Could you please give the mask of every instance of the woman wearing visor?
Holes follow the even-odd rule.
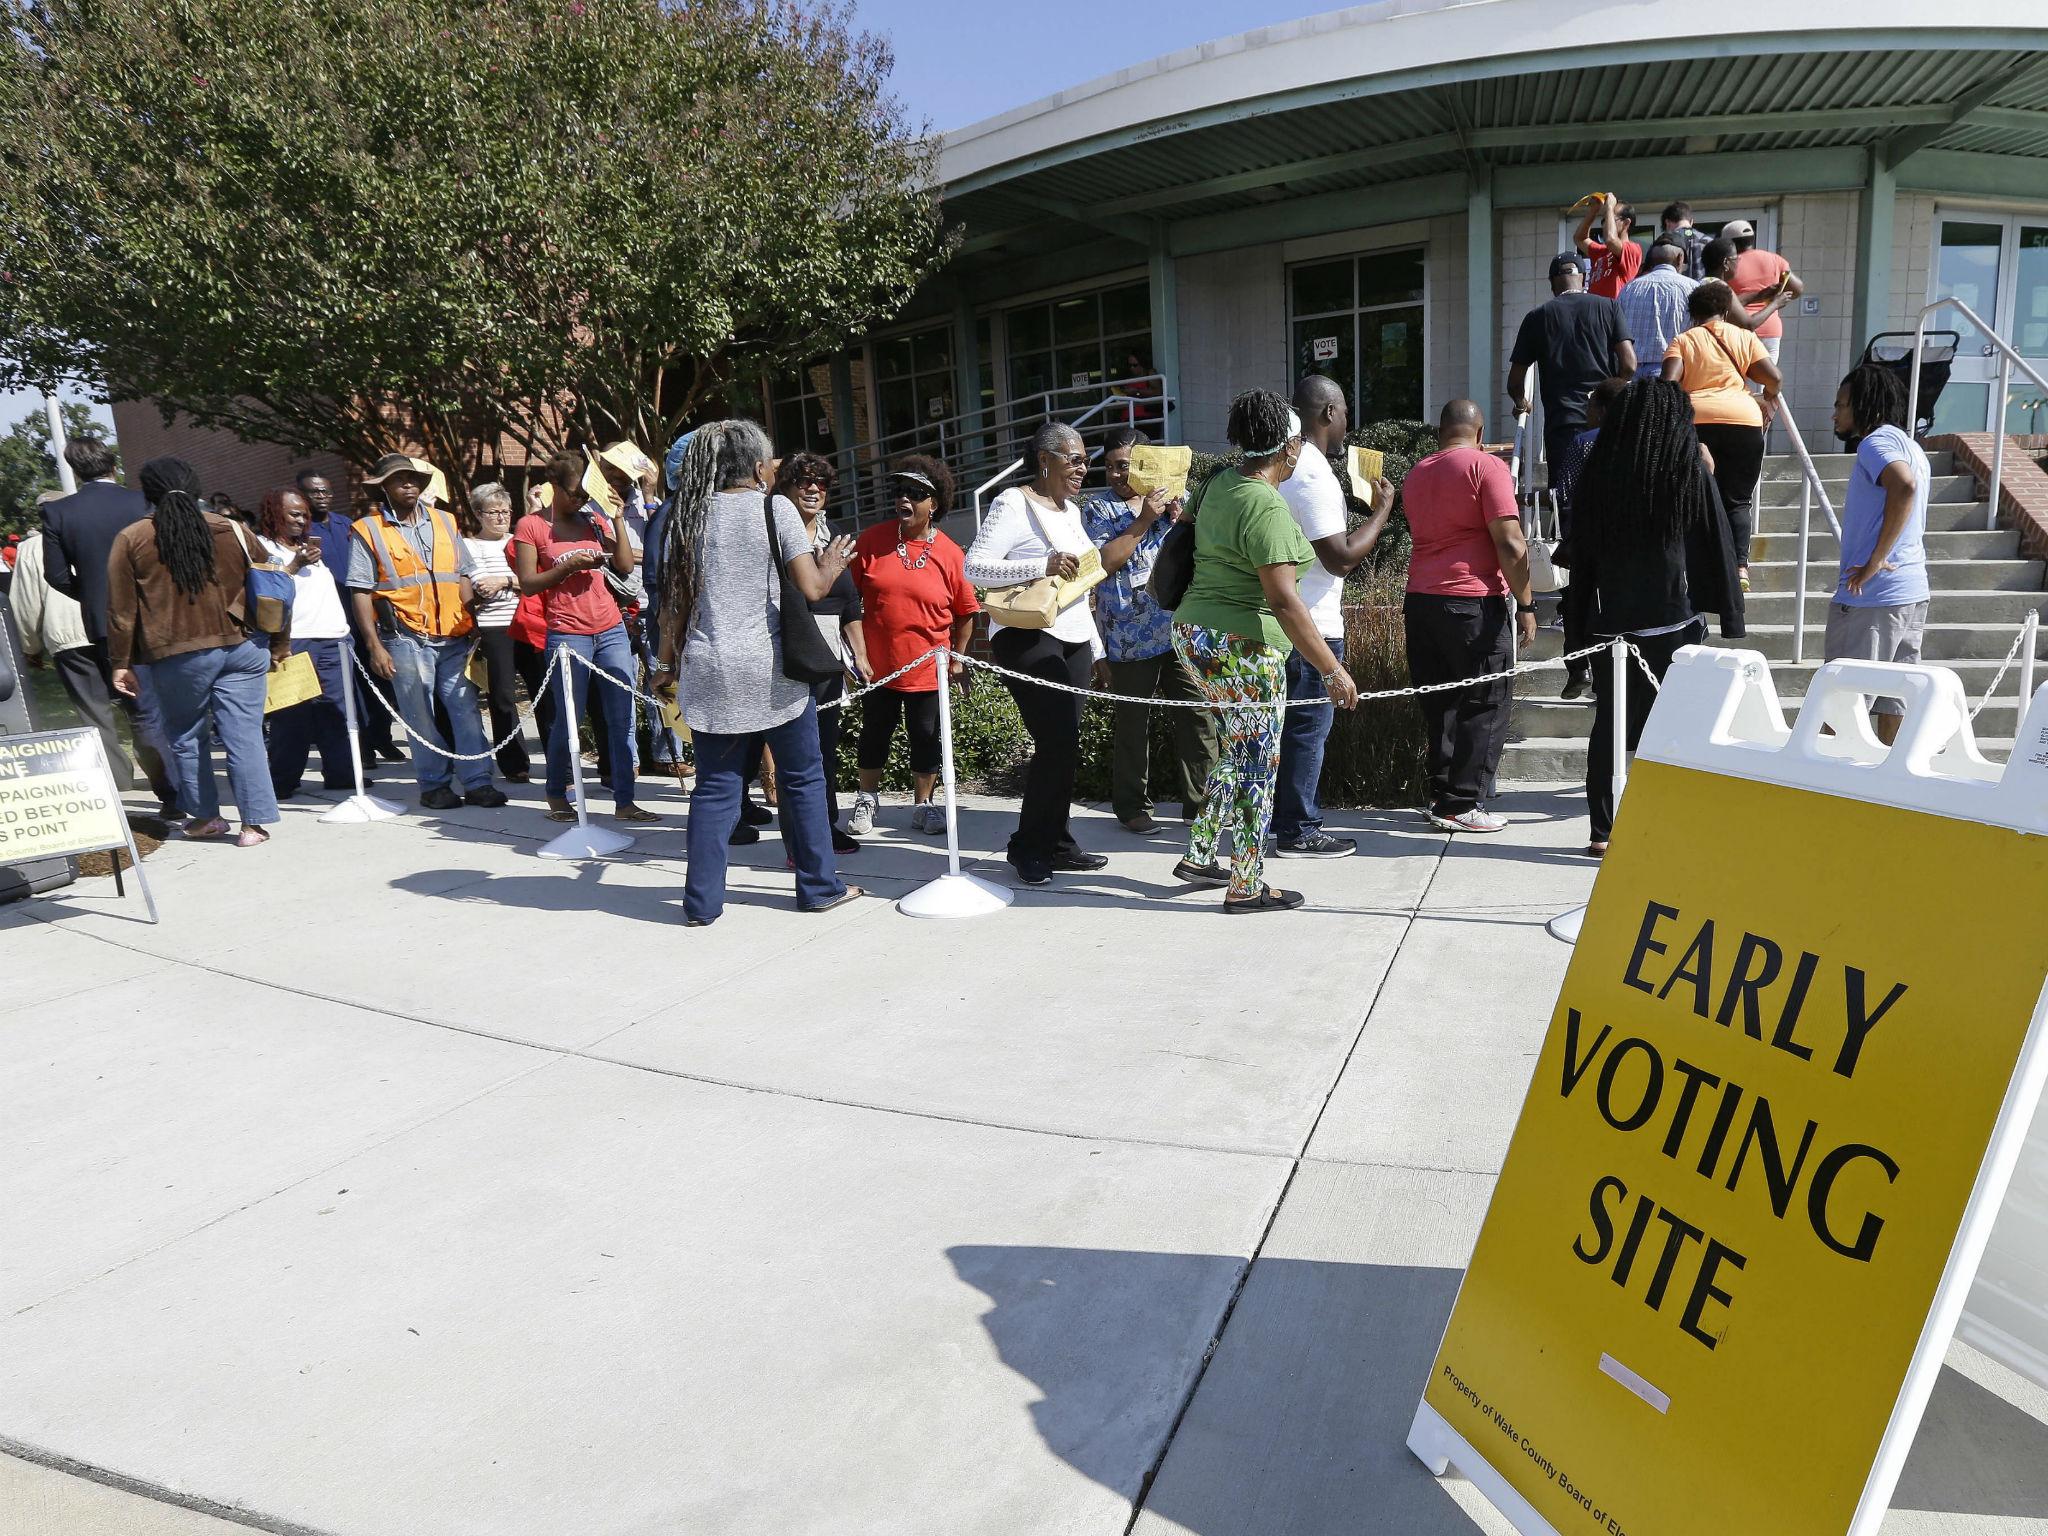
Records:
[[[966,667],[957,654],[966,649],[980,605],[965,572],[964,550],[936,526],[949,510],[955,482],[947,468],[935,458],[917,455],[897,460],[893,480],[896,517],[868,529],[858,540],[850,567],[860,591],[863,635],[871,677],[883,678],[940,645],[952,650],[949,679],[963,679]],[[931,801],[941,762],[937,663],[928,661],[864,697],[857,755],[859,790],[846,828],[855,838],[871,833],[878,808],[882,774],[899,721],[907,731],[914,791],[910,824],[913,831],[944,834],[944,810]]]

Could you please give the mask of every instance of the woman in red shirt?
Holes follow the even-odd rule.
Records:
[[[935,526],[950,508],[954,485],[950,471],[937,459],[919,455],[898,460],[894,473],[896,518],[867,529],[858,539],[850,568],[860,592],[865,645],[873,677],[885,677],[935,647],[946,646],[957,653],[965,649],[981,606],[965,574],[963,549]],[[944,811],[931,802],[941,759],[938,724],[938,679],[935,661],[929,661],[864,697],[857,756],[859,789],[847,827],[856,838],[872,831],[883,769],[899,719],[908,733],[915,800],[910,823],[914,832],[944,833]],[[964,678],[965,666],[956,653],[950,666],[951,679]]]

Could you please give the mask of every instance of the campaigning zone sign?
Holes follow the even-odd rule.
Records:
[[[1895,1412],[2003,1116],[2048,974],[2048,838],[1975,822],[1640,759],[1628,786],[1628,823],[1601,873],[1483,1230],[1431,1374],[1412,1444],[1424,1454],[1429,1411],[1510,1490],[1495,1497],[1525,1530],[1640,1536],[1841,1535],[1856,1523]]]
[[[0,737],[0,864],[128,847],[128,837],[123,809],[96,732],[86,730]]]

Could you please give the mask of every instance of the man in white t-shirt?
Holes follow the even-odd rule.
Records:
[[[1327,377],[1310,373],[1297,384],[1292,403],[1302,422],[1302,451],[1293,473],[1279,488],[1294,517],[1315,550],[1318,563],[1298,574],[1299,594],[1340,663],[1344,660],[1343,580],[1362,563],[1383,531],[1393,504],[1393,486],[1383,478],[1374,485],[1370,515],[1355,529],[1348,529],[1352,504],[1331,462],[1342,454],[1349,423],[1343,388]],[[1286,710],[1272,822],[1276,858],[1334,858],[1353,854],[1357,842],[1324,833],[1318,789],[1326,742],[1334,718],[1331,708],[1311,706]],[[1323,699],[1326,690],[1315,667],[1291,651],[1285,668],[1289,699]]]

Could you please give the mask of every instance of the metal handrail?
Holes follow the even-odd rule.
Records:
[[[1120,404],[1126,407],[1126,424],[1134,426],[1136,408],[1150,401],[1133,397],[1117,395],[1106,397],[1084,413],[1062,424],[1076,429],[1085,424],[1106,408]],[[1020,456],[988,480],[976,487],[972,495],[972,506],[975,535],[979,534],[982,523],[981,508],[984,495],[989,491],[1025,467],[1025,459]],[[1089,451],[1089,458],[1092,462],[1102,450],[1098,447]]]
[[[1781,399],[1777,420],[1783,423],[1801,469],[1801,499],[1800,532],[1795,583],[1793,663],[1802,663],[1804,659],[1812,504],[1817,494],[1840,549],[1842,537],[1841,525],[1788,403]],[[1755,491],[1755,518],[1762,512],[1762,480]]]
[[[993,435],[1013,426],[1018,420],[1055,414],[1054,398],[1069,394],[1087,395],[1107,391],[1118,396],[1138,394],[1134,386],[1157,385],[1156,400],[1165,401],[1166,381],[1163,374],[1155,373],[1108,380],[1100,384],[1074,385],[1045,390],[990,405],[978,405],[853,445],[844,450],[853,466],[884,461],[901,448],[935,436],[943,447],[950,440]],[[1163,437],[1172,415],[1169,411],[1161,424]]]
[[[2048,392],[2048,383],[2007,340],[1998,336],[1962,299],[1951,296],[1932,301],[1920,310],[1915,334],[1912,375],[1909,386],[1908,422],[1917,429],[1922,360],[1928,317],[1943,307],[1953,307],[1977,329],[1999,352],[1998,394],[1988,498],[1987,530],[1997,529],[2011,376],[2014,365],[2040,388]]]

